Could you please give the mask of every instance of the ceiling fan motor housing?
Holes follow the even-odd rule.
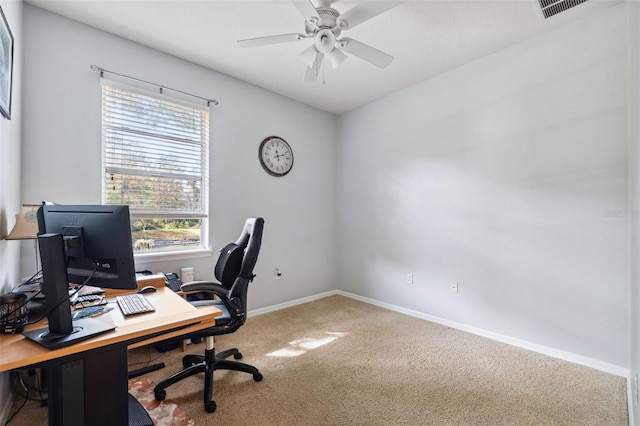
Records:
[[[312,17],[305,22],[305,30],[308,35],[315,35],[319,30],[326,29],[330,29],[337,38],[343,29],[337,24],[337,18],[341,15],[338,11],[329,7],[320,7],[316,9],[318,17]]]
[[[341,14],[333,8],[322,6],[316,9],[318,14],[319,20],[315,17],[308,20],[305,27],[307,34],[314,37],[314,43],[317,50],[322,53],[329,53],[336,47],[336,39],[342,31],[339,25],[337,25],[337,19]]]

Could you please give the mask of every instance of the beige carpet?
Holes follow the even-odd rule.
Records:
[[[254,382],[249,374],[217,370],[214,389],[217,412],[208,414],[202,406],[202,376],[193,377],[167,388],[167,396],[189,415],[197,425],[405,425],[628,425],[625,379],[575,364],[559,360],[380,308],[341,296],[332,297],[252,318],[235,334],[222,337],[216,345],[219,351],[236,345],[243,352],[245,361],[258,367],[264,375],[263,382]],[[157,359],[166,363],[168,367],[147,375],[155,383],[180,368],[182,353],[178,348]],[[130,362],[139,362],[159,355],[153,348],[150,352],[141,348],[131,353]],[[38,422],[23,421],[27,413],[21,413],[11,425],[46,424],[39,415]],[[188,352],[202,353],[204,344],[189,345]]]

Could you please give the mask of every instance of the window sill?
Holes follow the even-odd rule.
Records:
[[[134,258],[136,262],[146,263],[155,262],[163,262],[175,260],[179,260],[199,258],[209,257],[213,254],[213,250],[209,249],[195,249],[197,250],[174,251],[134,254]]]

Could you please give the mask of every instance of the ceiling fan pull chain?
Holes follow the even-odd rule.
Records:
[[[323,60],[322,63],[322,84],[324,85],[326,84],[325,77],[325,62],[327,62]]]

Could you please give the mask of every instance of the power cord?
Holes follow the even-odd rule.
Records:
[[[77,286],[72,294],[64,297],[56,303],[53,307],[49,309],[43,314],[38,318],[34,320],[27,323],[26,325],[31,325],[39,322],[46,317],[55,309],[63,303],[68,300],[74,297],[86,284],[92,278],[95,273],[97,269],[97,264],[93,271],[90,275],[82,284]]]
[[[41,407],[45,406],[47,402],[47,399],[43,397],[42,392],[41,385],[39,382],[39,378],[37,374],[34,375],[35,379],[34,387],[30,386],[25,380],[24,375],[28,372],[25,370],[19,370],[10,372],[10,379],[13,392],[18,396],[23,398],[23,399],[20,405],[13,414],[11,414],[5,423],[5,426],[7,426],[24,407],[28,401],[36,401],[41,403]],[[40,397],[38,398],[29,396],[31,392],[37,392]],[[21,384],[22,389],[18,388],[18,384]]]
[[[2,316],[0,316],[0,321],[4,320],[8,318],[14,313],[20,310],[30,302],[34,298],[43,291],[39,290],[29,297],[27,296],[26,300],[21,304],[15,307],[10,311],[6,313]],[[35,278],[41,273],[41,269],[23,283],[18,286],[13,288],[12,291],[13,292],[21,286],[23,285],[30,284],[34,278]]]
[[[156,356],[152,358],[151,353],[151,348],[148,344],[146,347],[147,353],[147,358],[149,358],[145,361],[141,361],[133,363],[129,363],[127,367],[132,367],[141,365],[144,367],[146,367],[150,365],[155,361],[161,358],[168,356],[167,352],[163,352]]]

